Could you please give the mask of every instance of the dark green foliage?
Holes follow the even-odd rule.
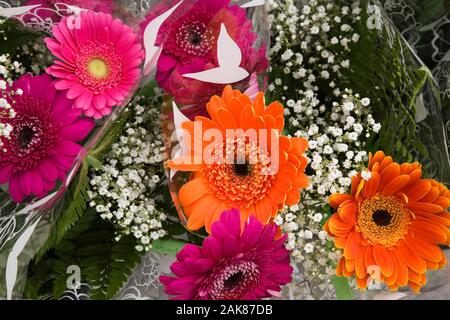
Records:
[[[7,54],[14,55],[21,46],[25,44],[29,44],[34,42],[41,38],[42,38],[43,33],[31,31],[23,28],[21,24],[13,20],[8,20],[1,25],[0,26],[0,55]]]
[[[114,240],[115,233],[114,227],[109,223],[103,220],[92,210],[88,210],[78,221],[76,225],[69,231],[65,235],[56,247],[47,252],[43,258],[35,264],[30,265],[29,274],[26,285],[25,298],[38,298],[51,292],[54,299],[59,298],[67,288],[67,279],[71,275],[67,273],[67,268],[72,265],[79,266],[81,271],[81,282],[89,284],[91,288],[90,299],[112,299],[124,284],[131,272],[140,261],[141,255],[135,250],[136,242],[133,236],[124,237],[118,241]]]

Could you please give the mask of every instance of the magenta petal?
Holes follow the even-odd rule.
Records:
[[[81,146],[71,141],[67,140],[63,141],[52,149],[52,153],[59,154],[57,155],[72,156],[77,156],[78,154],[82,148]]]
[[[4,166],[0,166],[0,184],[3,184],[7,182],[11,179],[12,173],[13,165],[8,165]]]
[[[61,129],[60,134],[65,140],[68,140],[76,142],[83,140],[89,133],[93,128],[95,124],[92,120],[86,119],[81,119],[69,126],[67,126]]]
[[[57,169],[53,162],[47,159],[43,159],[37,169],[41,177],[50,182],[54,181],[57,179],[58,175]]]
[[[10,181],[9,186],[9,192],[13,200],[17,203],[19,203],[23,201],[24,195],[20,187],[20,181],[19,183],[20,178],[19,175],[15,174],[17,175],[13,175]]]
[[[25,196],[27,196],[31,194],[33,181],[31,173],[29,171],[25,171],[18,177],[20,177],[19,184],[21,189]]]
[[[220,241],[212,237],[209,237],[204,240],[203,245],[203,249],[206,255],[212,257],[219,258],[223,256],[222,247]]]
[[[177,253],[177,259],[180,261],[184,261],[186,258],[191,257],[191,256],[200,258],[202,254],[201,248],[195,245],[191,244],[187,244],[185,245],[184,245],[183,249]]]

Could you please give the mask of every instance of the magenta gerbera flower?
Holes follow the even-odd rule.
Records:
[[[0,96],[7,100],[14,108],[15,114],[13,118],[0,119],[4,123],[9,124],[12,128],[8,139],[1,137],[4,150],[0,154],[0,184],[9,183],[9,192],[14,202],[22,202],[25,197],[32,195],[42,197],[55,187],[57,179],[63,180],[82,147],[76,142],[83,141],[95,125],[91,119],[80,119],[81,111],[72,108],[72,102],[62,93],[57,93],[50,76],[46,75],[33,77],[28,74],[14,82],[13,87],[0,92]],[[13,94],[20,91],[21,95]]]
[[[189,300],[253,300],[276,295],[281,291],[281,286],[290,282],[293,269],[290,265],[289,252],[284,245],[286,236],[276,239],[278,228],[274,224],[264,225],[254,217],[250,217],[241,230],[241,216],[238,210],[234,209],[222,213],[220,219],[212,225],[211,235],[205,239],[202,248],[192,244],[187,244],[177,255],[177,261],[170,266],[175,277],[161,275],[160,280],[165,286],[166,294],[175,295],[174,299]]]
[[[54,26],[52,30],[54,38],[45,38],[46,43],[51,52],[60,60],[46,70],[51,75],[58,78],[55,85],[57,90],[66,90],[67,97],[74,100],[74,107],[84,110],[84,115],[98,119],[111,113],[112,107],[121,105],[130,94],[140,75],[140,70],[139,66],[143,58],[142,48],[131,28],[124,24],[118,19],[114,19],[109,14],[89,12],[81,12],[79,19],[79,28],[68,27],[66,18],[62,19],[60,23]]]

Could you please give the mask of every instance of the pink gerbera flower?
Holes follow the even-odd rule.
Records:
[[[53,66],[47,68],[47,72],[58,79],[55,86],[59,90],[67,90],[66,95],[69,99],[73,99],[75,107],[83,110],[84,115],[98,119],[111,113],[113,107],[122,104],[129,95],[140,76],[140,70],[139,66],[143,57],[143,52],[141,46],[131,28],[124,24],[118,19],[114,19],[109,14],[89,12],[80,13],[79,28],[68,27],[67,18],[62,19],[60,23],[54,26],[52,31],[55,38],[45,38],[46,43],[51,52],[59,59]]]
[[[289,253],[284,244],[286,236],[275,239],[278,229],[275,225],[263,225],[253,216],[241,227],[240,211],[234,209],[222,213],[220,220],[213,224],[211,235],[204,240],[203,247],[187,244],[177,255],[177,261],[170,266],[175,277],[161,276],[160,280],[165,286],[166,293],[177,296],[173,299],[189,300],[193,299],[206,300],[253,300],[278,295],[282,286],[290,282],[293,269],[290,265]]]
[[[50,76],[46,75],[33,77],[28,74],[13,83],[13,87],[0,92],[0,96],[6,99],[14,108],[16,115],[12,118],[2,118],[2,122],[12,126],[12,130],[9,135],[9,139],[2,137],[4,151],[0,153],[0,185],[9,182],[9,192],[14,202],[22,202],[25,197],[32,195],[43,197],[54,188],[57,180],[63,180],[82,147],[76,143],[84,139],[92,129],[94,125],[93,120],[80,118],[81,111],[72,108],[72,103],[61,93],[57,93]],[[12,95],[11,92],[22,92],[21,95]]]

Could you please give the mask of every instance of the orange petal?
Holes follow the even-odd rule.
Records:
[[[221,200],[217,198],[215,198],[214,202],[211,204],[207,212],[207,214],[205,220],[205,228],[208,233],[212,232],[211,231],[210,229],[211,227],[215,212],[217,211],[220,206],[225,206],[225,203]],[[221,212],[225,210],[225,209],[221,211]]]
[[[390,252],[384,247],[380,245],[374,245],[373,248],[373,253],[376,264],[380,267],[381,271],[381,273],[387,277],[391,276],[393,274],[395,265],[394,264],[392,256]]]
[[[438,214],[433,214],[428,212],[418,211],[415,214],[417,220],[422,219],[432,223],[436,225],[441,228],[444,227],[449,227],[450,225],[450,221],[448,218],[449,213],[443,212],[442,212]],[[448,216],[446,217],[441,215],[445,214]]]
[[[347,194],[334,194],[329,197],[329,203],[331,207],[336,209],[337,207],[338,209],[339,205],[345,201],[353,199],[353,198],[351,195]]]
[[[356,203],[352,200],[347,200],[347,201],[341,204],[338,210],[338,213],[343,222],[354,224],[356,222],[357,208]]]
[[[411,182],[414,182],[419,180],[422,176],[422,170],[419,168],[414,170],[409,174],[411,178]]]
[[[405,244],[413,251],[414,251],[419,255],[427,260],[437,263],[441,260],[441,252],[438,246],[434,244],[431,244],[427,242],[417,238],[413,239],[407,236],[404,240]]]
[[[276,128],[281,132],[282,132],[285,124],[285,120],[284,116],[277,116],[276,118],[275,116]]]
[[[364,197],[369,198],[376,194],[378,190],[380,182],[380,176],[378,172],[374,171],[370,173],[372,175],[370,179],[366,182],[364,186],[363,193]]]
[[[214,222],[218,221],[220,218],[221,213],[224,211],[231,209],[228,205],[223,202],[220,202],[219,206],[210,214],[210,219],[207,219],[205,222],[205,228],[209,234],[211,231],[211,226],[212,226]]]
[[[364,257],[364,262],[366,270],[367,270],[371,267],[376,266],[376,263],[373,256],[373,247],[372,245],[368,245],[365,250]]]
[[[236,129],[238,126],[237,120],[234,117],[231,112],[230,112],[226,109],[222,108],[217,111],[218,122],[221,127],[225,129]]]
[[[409,283],[408,281],[408,285],[413,292],[417,294],[419,294],[421,289],[421,286],[420,285],[410,281]]]
[[[397,267],[397,280],[396,284],[399,286],[403,286],[407,285],[408,281],[408,268],[406,264],[402,262],[397,251],[393,249],[392,253]]]
[[[169,168],[180,171],[199,171],[203,169],[202,159],[195,159],[190,156],[185,156],[187,157],[180,157],[175,160],[172,160],[168,161],[167,166]]]
[[[368,278],[370,277],[366,276],[362,278],[357,277],[356,279],[356,283],[359,289],[363,290],[367,288]]]
[[[226,85],[228,86],[225,86],[224,90],[223,90],[221,98],[228,104],[234,97],[234,93],[231,85]]]
[[[291,138],[292,148],[292,152],[297,155],[301,155],[304,153],[308,146],[308,143],[306,139],[302,138],[294,137],[295,138]]]
[[[292,181],[292,187],[298,189],[303,189],[308,187],[309,185],[309,179],[307,175],[302,172],[299,172],[294,178]]]
[[[400,175],[400,167],[398,163],[390,163],[385,169],[381,171],[381,176],[380,189],[384,189],[385,186],[394,179]]]
[[[362,249],[363,248],[361,244],[361,237],[360,233],[354,230],[349,234],[344,250],[344,255],[348,261],[350,259],[355,259]]]
[[[255,206],[256,216],[259,221],[263,224],[265,224],[269,223],[271,217],[275,215],[277,211],[273,212],[272,210],[272,206],[270,200],[266,197],[256,203]]]
[[[405,191],[406,194],[409,200],[409,202],[414,202],[418,201],[424,197],[431,189],[431,183],[428,181],[422,180],[418,180]]]
[[[383,189],[383,193],[386,195],[390,195],[394,194],[398,192],[404,188],[410,183],[410,179],[409,175],[400,175],[388,183]]]
[[[432,187],[428,193],[421,199],[421,202],[430,203],[434,202],[439,196],[440,192],[438,187]]]
[[[394,286],[397,282],[398,273],[398,269],[396,260],[391,251],[387,251],[391,254],[393,265],[394,266],[392,275],[388,277],[386,277],[385,281],[386,283],[389,287]]]
[[[399,244],[397,247],[397,252],[399,257],[402,262],[406,264],[409,268],[418,273],[424,273],[426,270],[426,263],[424,259],[417,254],[411,250],[409,248],[404,242],[403,240],[399,240]]]
[[[196,178],[183,185],[180,189],[178,196],[180,202],[183,207],[189,206],[210,192],[208,186],[202,178]]]
[[[285,203],[287,195],[286,192],[281,191],[277,188],[274,187],[270,189],[269,195],[270,199],[275,203],[279,204],[280,203]]]
[[[392,157],[388,156],[384,158],[380,163],[380,171],[383,172],[385,168],[387,168],[391,163],[392,165],[393,161]]]
[[[446,210],[449,208],[450,204],[450,200],[449,198],[440,196],[434,202],[434,204],[439,206]]]
[[[343,237],[335,237],[334,240],[335,246],[340,249],[344,249],[345,247],[345,243],[346,245],[347,238]]]
[[[423,211],[431,213],[439,213],[443,211],[443,208],[437,205],[429,203],[419,202],[415,202],[413,203],[409,203],[407,206],[407,208],[414,212],[417,211]]]
[[[383,160],[385,157],[385,155],[383,151],[377,151],[373,157],[370,157],[368,168],[371,169],[372,167],[375,163],[383,161]]]
[[[208,194],[194,204],[194,207],[188,219],[187,226],[189,230],[197,230],[205,225],[205,221],[208,215],[212,215],[211,208],[213,206],[217,199],[214,195]]]
[[[360,278],[365,278],[367,274],[367,272],[364,261],[365,252],[367,248],[363,246],[356,258],[355,261],[355,272],[357,277]]]
[[[236,98],[232,98],[231,100],[227,102],[228,107],[228,111],[231,113],[238,123],[239,127],[241,127],[241,123],[240,122],[242,114],[244,109],[244,105]]]
[[[286,204],[286,205],[291,206],[298,204],[300,200],[300,191],[296,189],[292,189],[287,193]]]
[[[443,229],[437,226],[433,222],[428,222],[423,219],[416,219],[412,221],[411,226],[415,237],[418,237],[428,242],[439,244],[447,242],[447,236],[448,230],[445,226]]]
[[[362,179],[360,173],[356,174],[358,175],[352,177],[351,194],[354,195],[355,195]]]
[[[340,219],[338,214],[334,214],[328,221],[328,227],[330,231],[333,235],[338,236],[346,237],[353,227],[353,225],[344,222]]]
[[[345,259],[343,256],[339,261],[336,268],[336,275],[339,276],[343,276],[343,270],[345,267]]]
[[[259,115],[263,115],[265,110],[265,99],[264,94],[263,92],[259,92],[255,98],[253,104],[254,109],[256,114]]]
[[[270,115],[276,118],[279,116],[283,116],[284,119],[284,109],[282,105],[278,102],[274,102],[270,104],[269,104],[266,109],[265,108],[264,114]]]

